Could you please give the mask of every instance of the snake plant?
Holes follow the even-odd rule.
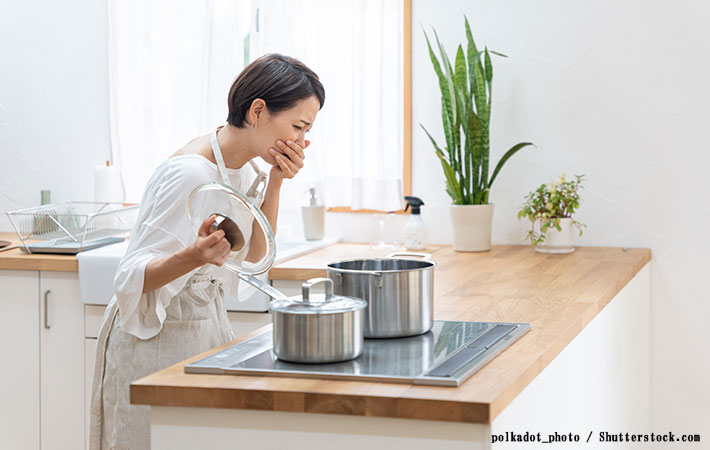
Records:
[[[490,151],[489,134],[493,69],[490,54],[506,56],[489,50],[486,46],[482,52],[477,49],[467,18],[464,15],[467,40],[467,50],[465,55],[462,45],[458,46],[453,68],[434,28],[433,30],[441,61],[437,57],[430,42],[428,35],[424,32],[431,61],[438,78],[441,95],[442,119],[446,143],[443,150],[422,124],[420,125],[431,141],[442,166],[446,180],[446,190],[455,205],[468,205],[487,204],[490,189],[502,167],[520,149],[534,144],[527,142],[519,143],[510,148],[498,162],[489,179],[489,155]]]

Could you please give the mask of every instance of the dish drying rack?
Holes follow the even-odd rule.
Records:
[[[125,240],[136,221],[139,204],[126,204],[119,202],[78,202],[74,201],[28,208],[12,211],[6,213],[21,242],[20,249],[27,253],[49,253],[72,254]]]

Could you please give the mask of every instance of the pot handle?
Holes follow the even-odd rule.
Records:
[[[394,252],[387,255],[386,258],[392,258],[398,256],[402,256],[416,258],[421,258],[426,261],[427,261],[431,260],[432,256],[432,255],[428,253],[414,252]]]
[[[272,286],[256,277],[252,275],[246,273],[238,272],[237,277],[263,292],[267,295],[275,299],[283,299],[288,298],[287,296]]]
[[[326,301],[330,300],[333,294],[333,281],[328,278],[314,278],[308,280],[302,284],[302,301],[305,303],[310,303],[309,297],[310,295],[310,289],[317,284],[325,283],[325,293]]]

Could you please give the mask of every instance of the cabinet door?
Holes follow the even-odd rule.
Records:
[[[0,441],[0,449],[25,449],[40,450],[40,419],[39,376],[40,372],[39,337],[39,303],[38,299],[39,283],[39,273],[35,271],[22,271],[0,270],[0,340],[2,347],[2,371],[0,377]]]
[[[41,433],[42,450],[65,449],[83,449],[85,438],[85,374],[84,309],[80,299],[77,273],[69,272],[44,272],[40,273],[40,337]]]

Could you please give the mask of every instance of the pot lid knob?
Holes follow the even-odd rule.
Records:
[[[328,278],[324,278],[314,278],[307,281],[302,284],[302,298],[304,303],[311,303],[309,299],[310,295],[310,291],[312,287],[316,285],[321,283],[325,283],[325,301],[327,302],[331,300],[333,293],[333,281]]]

